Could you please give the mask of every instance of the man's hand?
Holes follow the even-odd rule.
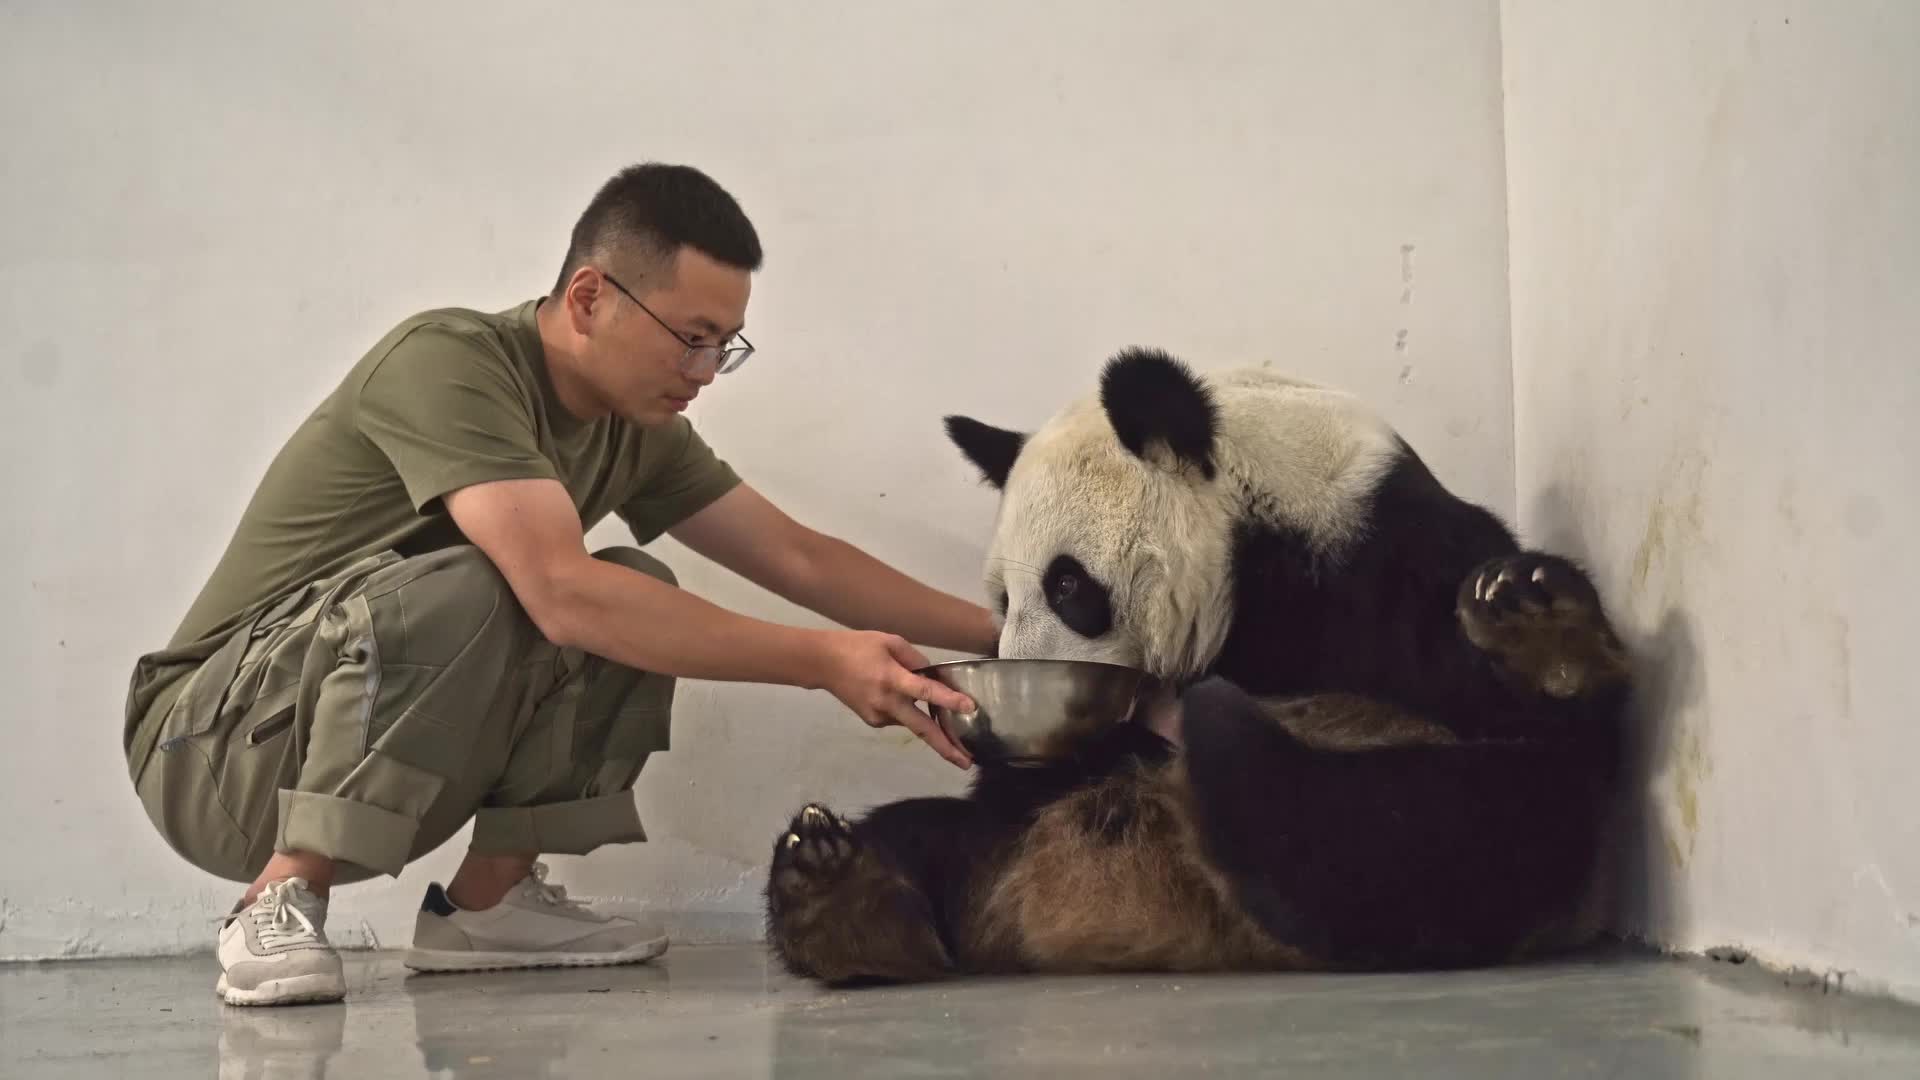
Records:
[[[963,769],[972,766],[971,758],[942,731],[937,722],[917,707],[916,702],[926,701],[960,712],[971,712],[975,705],[969,698],[936,681],[914,673],[929,662],[903,638],[883,633],[851,631],[835,633],[828,647],[828,669],[822,681],[830,692],[871,727],[905,726],[948,761]]]

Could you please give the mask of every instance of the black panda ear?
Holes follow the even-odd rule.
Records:
[[[997,428],[963,416],[947,416],[944,422],[949,437],[961,451],[982,473],[984,478],[996,488],[1004,490],[1011,470],[1025,442],[1025,436],[1017,432]]]
[[[1177,459],[1197,466],[1209,481],[1215,476],[1213,452],[1219,414],[1209,391],[1188,367],[1160,349],[1128,348],[1113,356],[1103,372],[1101,400],[1116,435],[1129,451],[1144,460],[1149,443],[1162,441]]]

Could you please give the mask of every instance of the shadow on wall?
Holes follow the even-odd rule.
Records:
[[[1632,621],[1624,567],[1611,566],[1591,551],[1591,535],[1579,515],[1578,504],[1557,485],[1546,488],[1534,503],[1532,517],[1538,532],[1529,542],[1574,560],[1592,573],[1612,620],[1630,652],[1635,670],[1635,689],[1628,719],[1622,804],[1614,815],[1615,844],[1607,854],[1602,871],[1607,926],[1626,937],[1649,941],[1651,928],[1685,926],[1690,918],[1681,879],[1692,856],[1699,830],[1701,788],[1710,765],[1705,754],[1704,719],[1686,722],[1705,699],[1705,671],[1694,621],[1683,607],[1668,605],[1651,630]]]

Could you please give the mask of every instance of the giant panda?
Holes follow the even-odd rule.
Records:
[[[1202,376],[1159,349],[1126,349],[1105,363],[1098,390],[1028,434],[949,416],[948,436],[1001,495],[984,581],[1002,620],[999,656],[1087,659],[1143,667],[1168,691],[1152,718],[1113,725],[1042,767],[981,764],[965,798],[904,798],[850,821],[820,803],[807,805],[776,835],[765,890],[768,944],[788,972],[840,986],[982,973],[1271,970],[1415,970],[1505,963],[1576,943],[1617,773],[1629,662],[1588,575],[1566,558],[1522,548],[1496,515],[1449,492],[1404,439],[1352,395],[1259,369]]]

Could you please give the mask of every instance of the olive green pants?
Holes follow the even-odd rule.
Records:
[[[342,882],[393,873],[447,841],[471,819],[473,851],[582,854],[604,844],[645,840],[631,789],[650,753],[667,748],[674,680],[552,645],[540,635],[493,564],[476,547],[462,546],[414,557],[382,554],[280,599],[184,676],[169,705],[130,720],[129,766],[141,803],[169,845],[194,865],[229,880],[252,881],[275,851],[304,851],[335,859]],[[636,549],[616,548],[595,555],[673,583],[668,567]]]

